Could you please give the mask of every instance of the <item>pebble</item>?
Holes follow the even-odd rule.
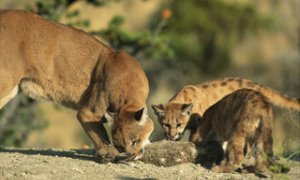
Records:
[[[27,176],[27,173],[23,172],[19,174],[22,176]]]
[[[129,162],[128,165],[133,168],[136,168],[137,167],[135,163],[133,162]]]
[[[11,161],[15,163],[20,161],[19,160],[18,158],[17,158],[15,159],[14,159]]]
[[[72,170],[80,173],[83,173],[83,170],[79,169],[80,168],[73,167]]]

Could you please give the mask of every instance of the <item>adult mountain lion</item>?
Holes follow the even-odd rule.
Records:
[[[272,106],[264,96],[260,93],[252,90],[243,89],[234,92],[226,96],[210,107],[208,109],[200,120],[199,126],[194,134],[192,134],[191,141],[196,144],[206,144],[213,141],[219,142],[220,147],[224,142],[228,142],[227,148],[224,161],[218,166],[211,168],[215,172],[232,172],[241,166],[245,156],[246,152],[248,146],[254,149],[256,162],[255,166],[255,170],[262,171],[269,165],[267,159],[272,159],[264,157],[267,153],[265,147],[263,133],[271,128],[273,116],[272,110]]]
[[[298,100],[289,98],[289,97],[282,95],[274,90],[268,87],[258,84],[246,79],[236,78],[223,78],[225,79],[220,79],[206,82],[202,84],[198,85],[188,85],[184,87],[172,98],[171,98],[167,104],[153,105],[152,106],[156,115],[166,134],[168,139],[173,140],[179,140],[182,136],[183,133],[186,128],[190,128],[192,132],[196,130],[195,129],[198,117],[203,115],[203,114],[209,107],[217,102],[225,96],[237,90],[244,89],[251,89],[259,92],[265,97],[273,104],[281,107],[293,109],[300,110],[300,103]],[[268,132],[269,135],[265,135],[267,139],[271,138],[272,131]],[[270,141],[270,146],[272,146],[272,142]]]
[[[120,152],[124,152],[131,157],[138,157],[141,153],[143,148],[148,142],[148,138],[153,130],[153,122],[147,115],[145,102],[149,91],[148,81],[144,72],[138,62],[124,51],[117,52],[101,43],[93,37],[80,30],[47,20],[35,14],[18,10],[0,10],[0,109],[17,94],[20,89],[31,98],[43,98],[60,103],[68,107],[78,110],[77,118],[86,132],[92,140],[98,153],[102,157],[116,157]],[[112,133],[113,145],[111,145],[102,121],[104,116],[112,120]]]

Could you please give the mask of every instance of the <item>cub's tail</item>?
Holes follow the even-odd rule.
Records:
[[[283,95],[270,88],[263,87],[260,92],[266,97],[267,97],[270,102],[275,105],[280,107],[297,110],[298,111],[300,111],[300,99],[292,98],[289,97],[285,95]]]
[[[245,87],[245,88],[254,90],[259,92],[265,96],[269,101],[270,102],[275,105],[284,108],[291,109],[295,110],[300,111],[300,98],[291,98],[287,96],[282,94],[275,90],[269,87],[259,84],[253,82],[249,80],[246,86],[248,85],[248,87]],[[252,85],[250,84],[253,83]]]
[[[223,97],[235,91],[242,89],[248,89],[253,90],[259,92],[266,97],[269,101],[271,103],[274,105],[284,108],[300,111],[300,99],[297,99],[291,98],[276,91],[269,87],[259,84],[247,79],[240,78],[226,77],[226,78],[210,81],[197,85],[198,88],[201,89],[201,92],[207,92],[208,99],[212,101],[213,100],[217,101],[221,99]],[[211,95],[213,94],[214,96]]]

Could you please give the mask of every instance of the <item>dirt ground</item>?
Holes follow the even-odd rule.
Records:
[[[146,179],[150,180],[155,179],[183,179],[185,180],[192,179],[259,179],[263,178],[270,179],[300,179],[300,161],[291,161],[292,167],[291,171],[286,174],[275,174],[268,172],[261,175],[232,173],[234,174],[223,174],[213,173],[199,165],[191,163],[187,163],[169,167],[159,167],[152,164],[147,164],[139,161],[115,164],[111,163],[101,164],[97,162],[92,150],[71,150],[67,151],[48,149],[49,150],[21,149],[0,149],[0,180],[5,179],[86,179],[118,179],[123,180]]]

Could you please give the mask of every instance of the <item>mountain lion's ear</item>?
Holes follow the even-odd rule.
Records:
[[[157,116],[164,116],[165,115],[164,108],[162,104],[158,104],[160,105],[151,105],[152,108]]]
[[[144,111],[145,108],[143,108],[135,112],[135,120],[140,121],[142,118]]]
[[[187,104],[183,104],[181,109],[182,113],[182,114],[187,115],[191,115],[192,114],[193,104],[191,103]]]
[[[104,116],[106,119],[108,123],[112,123],[114,118],[115,118],[115,117],[117,113],[115,112],[106,111],[104,114]]]
[[[142,126],[145,124],[148,118],[147,113],[147,108],[143,108],[135,112],[134,116],[136,121],[138,121],[138,124]]]

